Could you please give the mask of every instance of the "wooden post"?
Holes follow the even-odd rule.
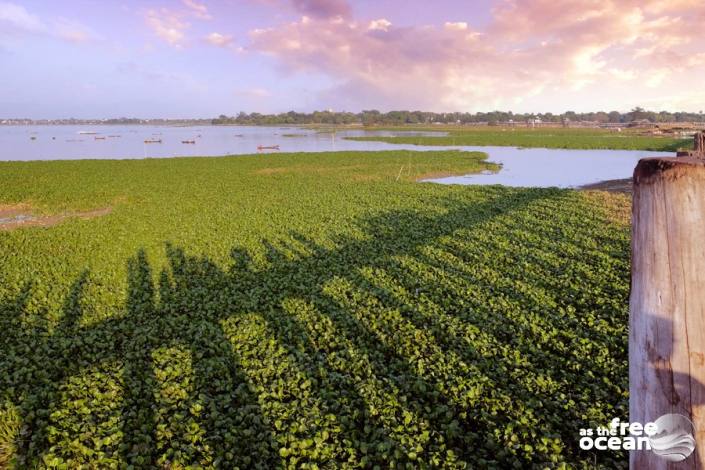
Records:
[[[702,131],[695,134],[694,139],[694,150],[697,155],[705,159],[705,132]]]
[[[630,421],[645,424],[669,413],[681,414],[691,419],[695,428],[696,447],[693,455],[676,465],[649,451],[631,451],[630,462],[631,469],[702,469],[705,464],[705,159],[683,158],[646,158],[639,162],[634,173],[633,217],[632,225],[632,268],[630,306],[629,363],[630,397]]]
[[[677,152],[677,157],[692,157],[696,158],[705,159],[705,131],[701,131],[694,134],[694,150],[681,150]]]

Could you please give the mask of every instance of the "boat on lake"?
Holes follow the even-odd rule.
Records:
[[[182,142],[182,144],[194,144],[197,142],[194,140],[184,140],[180,142]]]
[[[162,141],[161,139],[146,139],[148,140],[144,140],[144,141],[145,144],[160,143],[161,145]]]
[[[280,146],[278,145],[266,146],[260,145],[256,148],[260,151],[265,150],[280,150]]]

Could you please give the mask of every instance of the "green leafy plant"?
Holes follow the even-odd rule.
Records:
[[[619,132],[596,129],[584,129],[544,128],[535,129],[523,127],[509,128],[491,128],[472,128],[459,130],[445,127],[446,135],[404,136],[382,137],[383,136],[345,137],[350,140],[363,141],[375,141],[399,144],[438,146],[448,145],[461,146],[507,146],[544,148],[644,150],[674,152],[680,148],[692,148],[692,139],[686,139],[663,136],[644,136],[631,131]],[[439,131],[435,128],[418,128],[420,130]],[[400,130],[409,130],[409,128],[396,128]]]
[[[627,306],[629,265],[627,225],[614,217],[629,203],[625,198],[563,190],[443,186],[415,181],[426,174],[471,172],[494,168],[481,155],[457,152],[381,152],[377,153],[290,154],[225,158],[23,163],[0,163],[0,201],[7,204],[24,203],[46,213],[113,206],[112,213],[92,219],[66,219],[57,225],[0,232],[0,402],[8,405],[0,415],[0,461],[17,467],[74,468],[342,468],[583,468],[628,466],[624,453],[585,453],[578,448],[577,430],[627,415]]]

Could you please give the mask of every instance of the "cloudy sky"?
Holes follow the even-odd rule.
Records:
[[[705,88],[701,78],[705,69],[705,0],[115,0],[28,0],[0,1],[0,117],[209,117],[246,111],[272,112],[326,109],[357,111],[364,109],[417,109],[437,111],[564,111],[627,110],[637,105],[651,109],[699,111],[705,108]]]

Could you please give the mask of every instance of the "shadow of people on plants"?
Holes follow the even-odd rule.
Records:
[[[231,268],[225,270],[206,257],[190,256],[184,248],[166,245],[168,267],[160,273],[158,289],[145,253],[140,250],[128,264],[128,293],[123,315],[81,326],[81,293],[91,276],[81,273],[68,294],[59,328],[52,332],[30,328],[22,318],[31,294],[29,286],[7,305],[0,305],[0,322],[10,333],[0,344],[8,348],[8,359],[0,361],[3,372],[14,371],[0,379],[0,393],[18,406],[24,420],[17,453],[19,465],[35,465],[52,445],[47,434],[59,387],[80,369],[117,361],[121,366],[123,392],[118,446],[107,451],[108,457],[142,468],[165,465],[175,459],[160,434],[177,420],[159,407],[160,382],[155,373],[155,352],[173,346],[189,351],[193,373],[182,408],[193,416],[192,444],[185,462],[205,465],[271,468],[287,464],[357,462],[365,466],[395,463],[529,465],[543,459],[540,453],[511,449],[503,433],[517,424],[520,417],[508,414],[514,392],[498,389],[512,384],[493,375],[492,368],[475,366],[471,361],[492,356],[482,352],[472,356],[460,338],[443,338],[404,316],[416,308],[414,299],[389,303],[382,289],[363,282],[358,274],[367,268],[400,272],[394,257],[406,255],[422,259],[418,249],[438,239],[546,201],[561,198],[561,190],[496,190],[475,204],[449,198],[431,201],[439,206],[436,212],[393,211],[370,217],[359,224],[364,237],[339,237],[327,248],[297,233],[289,244],[263,239],[268,266],[255,267],[244,249],[233,247]],[[470,387],[448,364],[455,364],[472,374]],[[542,399],[540,390],[523,390],[524,396]],[[417,338],[421,357],[415,355],[411,338]],[[440,363],[441,351],[455,362]],[[536,436],[525,435],[521,441],[530,443]]]
[[[171,317],[172,306],[156,302],[151,270],[144,252],[140,250],[128,264],[128,292],[125,316],[112,318],[93,325],[80,326],[82,289],[89,280],[88,272],[82,272],[69,290],[57,329],[52,333],[26,323],[27,304],[31,296],[31,285],[27,285],[13,301],[0,307],[2,322],[11,334],[2,344],[6,353],[3,363],[2,397],[16,404],[24,421],[17,440],[15,462],[18,467],[32,466],[45,457],[52,443],[48,435],[51,425],[51,411],[59,400],[59,390],[68,378],[84,368],[114,361],[122,363],[123,395],[118,446],[106,452],[107,457],[141,469],[164,465],[157,460],[168,449],[158,448],[157,430],[160,411],[155,399],[159,384],[154,374],[153,352],[159,347],[177,344],[191,351],[194,358],[195,386],[203,412],[197,415],[206,430],[207,442],[203,443],[203,455],[192,454],[193,461],[214,464],[208,448],[224,449],[221,437],[231,433],[233,437],[216,464],[227,466],[251,466],[254,454],[260,467],[276,466],[279,460],[275,443],[257,404],[257,399],[239,370],[229,342],[217,325],[195,307],[185,315]],[[89,444],[92,436],[84,436]],[[247,431],[238,435],[238,429]]]
[[[0,378],[0,389],[4,393],[0,398],[15,403],[19,402],[24,421],[17,444],[18,464],[22,465],[24,456],[31,455],[46,448],[46,427],[48,419],[48,406],[56,400],[59,383],[64,376],[77,370],[71,358],[76,348],[69,339],[74,333],[81,316],[80,298],[89,274],[85,270],[77,278],[71,286],[62,307],[62,316],[54,335],[49,334],[43,312],[30,318],[26,314],[32,295],[33,284],[29,282],[24,285],[14,300],[0,306],[3,333],[0,340],[4,357],[2,362],[3,368]],[[60,355],[52,356],[60,351]]]

